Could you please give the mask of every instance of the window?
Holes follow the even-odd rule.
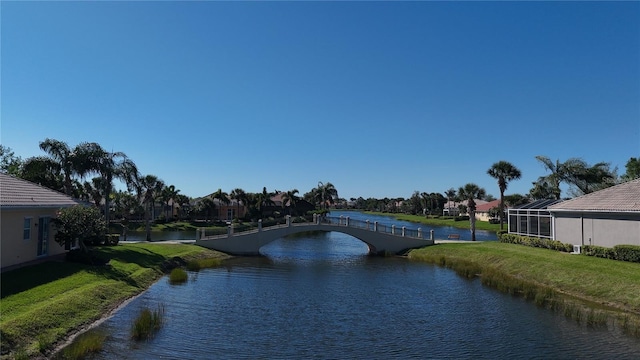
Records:
[[[23,240],[30,240],[31,238],[31,222],[32,218],[24,218],[23,235]]]

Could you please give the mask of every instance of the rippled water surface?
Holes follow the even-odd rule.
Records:
[[[365,256],[367,247],[357,239],[340,233],[319,233],[281,239],[262,248],[265,258],[238,258],[219,268],[190,273],[191,279],[187,284],[174,286],[163,279],[100,326],[110,335],[98,359],[404,359],[410,358],[487,359],[635,359],[640,355],[640,341],[626,337],[613,330],[587,328],[525,301],[484,287],[476,280],[463,279],[449,270],[400,258],[373,258]],[[139,343],[130,340],[130,324],[143,306],[155,308],[164,303],[166,323],[153,340]]]

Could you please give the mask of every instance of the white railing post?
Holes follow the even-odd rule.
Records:
[[[366,229],[369,230],[370,230],[370,221],[368,220],[366,220],[366,225],[367,223]]]
[[[342,225],[343,223],[343,215],[340,215],[339,220],[339,225]]]
[[[391,232],[394,236],[395,234],[395,225],[392,225],[392,230]]]
[[[227,237],[231,237],[232,235],[232,226],[230,225],[228,225],[227,230]]]
[[[405,233],[406,229],[404,225],[402,228],[402,237],[405,237]]]
[[[291,217],[290,215],[286,215],[286,223],[287,227],[290,227],[291,225]]]
[[[432,240],[433,242],[434,238],[434,231],[432,228],[430,231],[430,240]]]
[[[206,236],[206,232],[204,228],[200,228],[200,239],[202,239]]]
[[[373,231],[376,232],[378,231],[378,223],[376,220],[374,223],[374,227]]]
[[[261,232],[262,230],[262,219],[259,219],[258,222],[258,231]]]
[[[348,228],[349,226],[349,221],[350,219],[347,215],[346,219],[346,223],[345,224]]]
[[[417,236],[418,238],[422,238],[422,230],[423,229],[419,228],[417,230]]]

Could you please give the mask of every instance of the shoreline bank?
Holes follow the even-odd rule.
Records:
[[[3,340],[1,358],[48,358],[56,355],[82,334],[99,325],[146,291],[166,275],[168,270],[191,261],[214,259],[221,262],[231,256],[193,245],[177,244],[142,243],[96,248],[97,253],[110,258],[109,266],[99,267],[63,262],[48,262],[2,274],[2,303],[3,315],[0,325]],[[37,274],[48,273],[52,279],[39,281]]]

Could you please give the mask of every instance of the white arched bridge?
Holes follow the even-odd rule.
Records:
[[[368,221],[352,220],[348,217],[326,217],[314,215],[314,221],[303,223],[292,223],[291,218],[287,215],[286,224],[263,228],[261,220],[257,223],[259,228],[243,232],[235,233],[233,227],[229,225],[227,234],[214,236],[206,236],[204,231],[197,233],[196,245],[234,255],[260,255],[259,248],[277,239],[297,233],[315,231],[332,231],[341,232],[353,236],[368,245],[370,254],[400,254],[410,249],[434,245],[433,233],[429,232],[429,238],[425,239],[422,229],[408,229],[404,227],[388,226]]]

